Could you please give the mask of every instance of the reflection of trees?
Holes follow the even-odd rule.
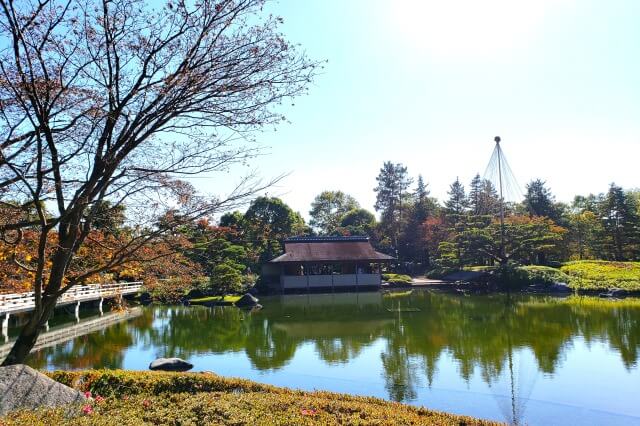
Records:
[[[539,370],[551,374],[555,371],[562,353],[572,343],[574,336],[583,336],[587,343],[595,341],[608,341],[611,348],[620,353],[623,362],[629,368],[637,363],[640,344],[640,303],[636,301],[619,301],[614,304],[591,298],[578,298],[558,299],[519,295],[515,296],[495,295],[491,296],[465,297],[425,292],[415,293],[402,301],[403,307],[418,307],[421,312],[405,313],[386,330],[384,336],[390,344],[382,358],[389,389],[397,389],[395,383],[417,375],[415,358],[421,358],[426,369],[427,380],[431,383],[438,358],[446,350],[458,363],[460,376],[468,380],[476,367],[480,367],[481,374],[487,383],[498,380],[509,363],[509,357],[516,351],[529,347],[537,361]],[[401,396],[390,391],[391,398],[396,398]]]
[[[157,356],[177,356],[185,358],[200,354],[244,351],[255,367],[261,370],[280,368],[293,358],[297,347],[306,342],[314,343],[320,358],[328,362],[347,362],[380,335],[381,326],[384,322],[380,317],[383,311],[380,304],[368,303],[366,295],[355,300],[356,306],[337,295],[336,298],[320,295],[311,301],[305,298],[274,298],[268,301],[266,310],[252,313],[233,308],[180,307],[156,308],[153,327],[140,333],[138,337],[144,344],[163,349]]]
[[[177,356],[185,358],[201,354],[244,352],[256,369],[263,370],[283,368],[294,356],[297,348],[304,344],[312,344],[321,360],[330,363],[348,362],[379,338],[387,343],[380,358],[390,398],[404,401],[416,397],[416,379],[423,371],[430,386],[433,380],[439,359],[445,354],[456,360],[461,377],[468,380],[477,369],[488,384],[496,383],[509,374],[509,356],[528,348],[535,357],[539,371],[553,374],[564,352],[576,336],[581,336],[587,343],[605,341],[619,354],[625,366],[630,369],[637,363],[640,349],[640,302],[631,300],[612,302],[591,298],[559,299],[521,295],[462,296],[428,292],[415,292],[405,297],[384,297],[377,293],[356,295],[344,294],[263,298],[264,310],[251,313],[233,308],[179,307],[157,307],[145,310],[142,316],[56,347],[45,349],[32,356],[32,364],[38,367],[49,365],[66,368],[121,367],[124,350],[134,345],[158,350],[157,356]]]

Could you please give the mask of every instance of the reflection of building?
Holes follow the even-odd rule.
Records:
[[[281,291],[312,289],[378,287],[381,283],[381,265],[388,263],[395,258],[374,250],[367,237],[297,237],[284,240],[285,250],[284,254],[272,260],[263,267],[263,278]]]

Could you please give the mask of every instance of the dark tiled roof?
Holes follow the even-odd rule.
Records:
[[[369,238],[365,236],[298,236],[296,237],[291,237],[284,240],[285,243],[290,242],[345,242],[349,241],[354,242],[368,242]]]
[[[386,261],[395,259],[394,257],[375,251],[371,245],[367,237],[295,237],[284,240],[286,253],[270,261],[273,263],[292,262],[317,262],[340,261]]]

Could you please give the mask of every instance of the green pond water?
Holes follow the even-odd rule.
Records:
[[[195,371],[211,371],[223,375],[247,378],[261,382],[309,390],[318,389],[374,396],[446,411],[521,424],[640,424],[640,299],[612,301],[593,298],[510,295],[469,296],[415,290],[409,293],[380,293],[296,295],[260,298],[263,309],[252,313],[231,307],[144,307],[136,317],[34,353],[28,362],[35,367],[53,369],[116,368],[143,370],[157,357],[181,357],[195,364]],[[69,326],[65,314],[56,314],[57,328]]]

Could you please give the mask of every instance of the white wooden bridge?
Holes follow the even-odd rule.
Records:
[[[140,280],[140,282],[132,282],[105,284],[95,284],[79,286],[75,286],[63,294],[58,300],[56,306],[70,305],[75,304],[75,310],[76,320],[79,320],[79,307],[81,302],[98,301],[99,312],[102,314],[102,303],[104,299],[117,298],[126,295],[134,294],[140,291],[143,284]],[[7,338],[7,332],[10,315],[28,312],[35,309],[35,296],[33,292],[26,293],[6,294],[0,294],[0,316],[4,317],[2,321],[2,334]]]

